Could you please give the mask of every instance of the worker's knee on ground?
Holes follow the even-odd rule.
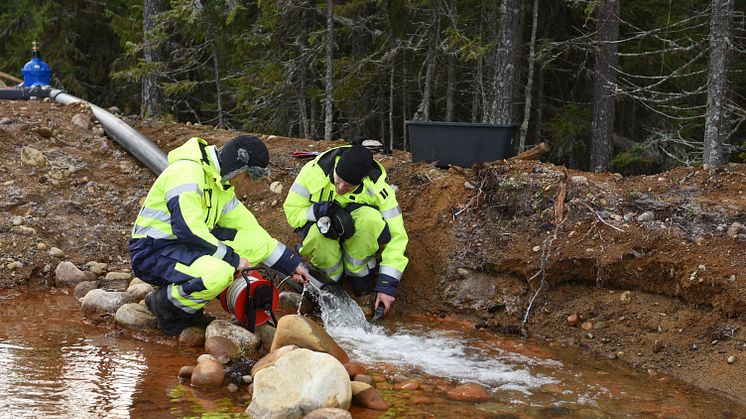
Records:
[[[382,217],[380,212],[374,208],[367,206],[362,206],[350,212],[354,221],[355,227],[355,236],[362,236],[369,237],[376,240],[385,226],[385,222]]]

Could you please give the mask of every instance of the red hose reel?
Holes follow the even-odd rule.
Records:
[[[223,309],[234,315],[241,325],[253,333],[257,326],[264,324],[271,319],[276,326],[277,321],[273,311],[277,310],[279,299],[278,290],[270,281],[264,278],[257,268],[248,268],[235,275],[233,283],[218,296]],[[243,277],[244,281],[240,281],[239,277]]]

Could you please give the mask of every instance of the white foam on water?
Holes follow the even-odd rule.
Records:
[[[476,382],[497,390],[511,390],[527,393],[534,388],[559,381],[551,377],[532,374],[527,367],[533,365],[556,365],[557,361],[536,359],[498,349],[487,351],[470,346],[471,338],[464,336],[454,336],[453,331],[447,331],[430,330],[416,325],[406,328],[399,328],[395,333],[388,333],[383,327],[369,324],[363,313],[354,301],[342,291],[331,293],[311,288],[311,293],[318,298],[322,309],[322,320],[327,331],[351,355],[351,359],[367,364],[384,363],[405,367],[435,376],[452,379],[463,382]]]

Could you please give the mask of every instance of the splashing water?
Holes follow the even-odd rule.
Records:
[[[473,339],[463,336],[454,336],[452,330],[447,337],[445,331],[431,330],[419,325],[399,329],[393,333],[388,333],[384,327],[368,323],[363,312],[354,300],[345,292],[337,287],[321,290],[313,286],[307,286],[308,291],[320,304],[322,321],[327,332],[350,353],[352,359],[368,364],[385,363],[414,369],[424,373],[465,382],[477,382],[496,390],[514,390],[529,394],[529,389],[556,382],[554,378],[532,374],[526,367],[536,365],[559,365],[557,361],[536,359],[495,348],[489,351],[477,348]]]

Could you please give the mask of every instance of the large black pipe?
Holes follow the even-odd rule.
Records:
[[[27,100],[33,97],[47,97],[47,92],[38,88],[0,88],[0,99],[15,100]]]
[[[107,134],[123,147],[142,163],[158,176],[168,165],[166,154],[146,137],[109,112],[97,106],[58,89],[50,89],[48,95],[49,97],[57,102],[65,105],[82,102],[87,103],[90,107],[94,116],[98,119]]]

